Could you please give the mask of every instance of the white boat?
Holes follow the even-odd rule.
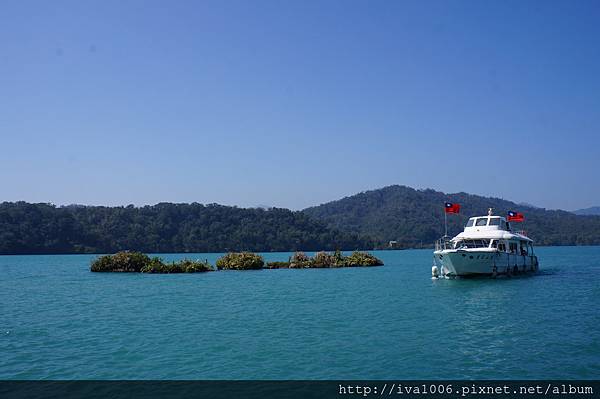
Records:
[[[464,276],[513,274],[529,272],[534,272],[538,270],[538,259],[534,253],[533,242],[523,231],[517,232],[512,231],[509,224],[504,217],[493,215],[491,208],[486,216],[471,217],[468,221],[463,232],[451,239],[446,235],[436,242],[434,254],[434,265],[432,269],[432,274],[435,278],[439,275],[451,277],[456,276]],[[441,263],[441,270],[436,266]]]

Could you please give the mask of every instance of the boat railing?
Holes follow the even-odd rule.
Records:
[[[443,236],[435,242],[435,250],[438,251],[449,249],[453,249],[453,244],[450,236]]]

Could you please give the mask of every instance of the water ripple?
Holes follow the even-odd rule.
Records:
[[[385,251],[378,254],[387,264],[381,268],[326,270],[281,270],[246,272],[223,272],[192,275],[145,275],[93,274],[88,271],[90,256],[22,256],[0,257],[0,356],[0,379],[334,379],[521,378],[598,378],[600,374],[600,315],[594,304],[599,292],[600,247],[579,248],[539,248],[542,271],[535,276],[500,279],[430,280],[430,251]],[[264,254],[268,260],[286,260],[289,254]],[[217,254],[197,255],[214,263]],[[186,255],[164,255],[173,261]]]

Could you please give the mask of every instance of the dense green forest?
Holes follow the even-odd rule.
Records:
[[[48,204],[13,203],[5,202],[0,205],[0,254],[102,253],[111,253],[123,250],[135,250],[149,253],[176,252],[272,251],[321,250],[343,249],[348,250],[372,248],[373,243],[354,234],[341,233],[332,229],[300,212],[295,212],[285,209],[248,209],[218,205],[160,203],[154,206],[134,207],[69,206],[59,207]]]
[[[461,203],[461,215],[448,215],[449,235],[459,233],[469,216],[486,214],[488,207],[494,208],[496,214],[505,215],[509,209],[525,213],[525,223],[512,227],[526,230],[538,245],[600,245],[600,216],[579,216],[569,212],[549,210],[521,205],[501,199],[483,197],[464,193],[446,194],[432,190],[417,190],[403,186],[390,186],[381,189],[365,192],[298,212],[276,208],[268,209],[242,208],[217,205],[160,203],[156,205],[140,207],[62,206],[21,202],[0,204],[0,254],[105,253],[112,253],[123,250],[135,250],[149,253],[174,252],[281,251],[353,250],[358,249],[385,248],[390,240],[398,241],[399,247],[428,247],[443,234],[444,201]]]
[[[580,216],[565,211],[549,210],[516,204],[512,202],[496,198],[490,198],[463,193],[447,194],[429,189],[425,190],[417,190],[404,186],[390,186],[380,189],[366,192],[303,210],[307,215],[324,222],[332,228],[342,231],[370,236],[382,247],[392,240],[398,241],[399,247],[412,247],[429,246],[444,233],[444,201],[455,202],[461,205],[460,215],[448,214],[449,235],[454,235],[461,231],[469,216],[486,215],[488,208],[493,207],[495,214],[504,215],[510,210],[518,211],[525,214],[525,222],[513,225],[514,229],[524,230],[534,239],[537,245],[600,245],[600,216]]]

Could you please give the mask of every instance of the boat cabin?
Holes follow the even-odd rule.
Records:
[[[435,279],[439,275],[444,276],[495,275],[516,273],[539,270],[537,257],[534,253],[533,240],[527,236],[524,231],[513,231],[505,217],[493,215],[493,211],[490,207],[487,216],[476,216],[469,219],[462,232],[450,239],[447,233],[435,243],[434,258],[434,265],[432,269],[432,275]],[[438,262],[442,264],[438,270]]]
[[[532,240],[523,234],[511,232],[510,226],[504,217],[488,215],[488,216],[473,217],[468,220],[463,232],[456,236],[452,241],[453,242],[452,249],[466,250],[473,249],[488,249],[488,250],[520,255],[524,256],[533,255],[533,245]]]
[[[472,231],[498,230],[510,231],[510,226],[504,217],[498,216],[484,216],[482,217],[473,217],[469,219],[465,227],[465,232]]]

